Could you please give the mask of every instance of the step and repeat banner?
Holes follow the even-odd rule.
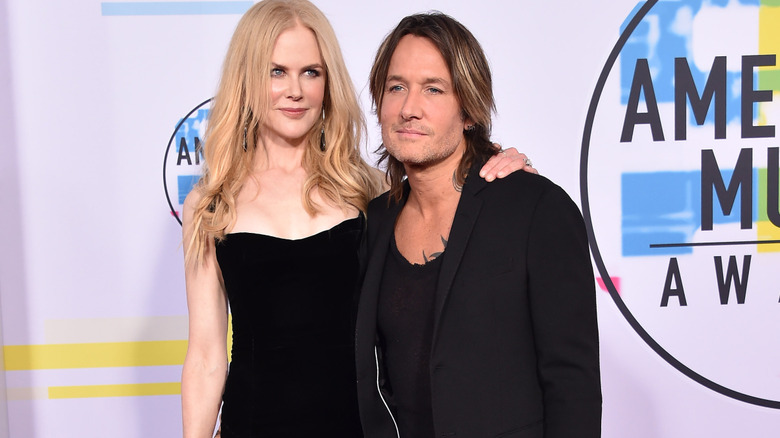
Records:
[[[498,110],[494,140],[527,153],[541,173],[561,185],[579,203],[588,228],[597,281],[604,402],[603,437],[775,437],[780,429],[780,131],[780,0],[707,0],[483,1],[401,0],[388,4],[351,0],[314,1],[333,23],[370,127],[364,157],[375,163],[379,132],[368,97],[367,78],[378,43],[404,15],[434,9],[450,14],[471,29],[491,59]],[[183,200],[199,176],[203,136],[224,53],[236,23],[252,1],[38,1],[0,1],[0,182],[0,300],[4,370],[0,377],[0,437],[180,437],[180,372],[186,348],[187,324],[179,216]]]

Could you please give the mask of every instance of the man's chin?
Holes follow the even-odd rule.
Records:
[[[407,170],[407,174],[409,170],[410,171],[422,170],[434,167],[444,161],[446,159],[439,157],[414,157],[408,158],[404,159],[398,159],[398,161],[402,163]]]

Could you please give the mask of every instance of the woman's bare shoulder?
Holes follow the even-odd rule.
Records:
[[[192,189],[187,195],[183,204],[182,213],[182,221],[186,222],[192,219],[193,215],[197,208],[200,202],[203,198],[203,194],[201,188],[197,185],[192,188]]]

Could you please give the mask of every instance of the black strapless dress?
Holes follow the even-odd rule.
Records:
[[[354,354],[354,327],[353,312],[359,272],[358,249],[365,221],[362,215],[345,221],[326,231],[298,240],[291,240],[250,233],[232,233],[216,246],[216,254],[231,307],[233,334],[232,357],[223,398],[222,438],[287,437],[362,437],[357,405]]]

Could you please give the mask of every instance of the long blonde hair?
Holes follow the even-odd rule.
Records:
[[[212,103],[204,145],[204,173],[194,190],[199,190],[201,196],[193,215],[193,231],[187,250],[186,258],[188,263],[201,260],[209,239],[221,240],[236,220],[235,198],[249,174],[257,152],[255,146],[258,130],[270,108],[270,73],[271,57],[275,42],[281,33],[299,23],[314,32],[324,63],[327,79],[323,106],[324,117],[308,134],[302,164],[308,175],[303,188],[302,198],[306,211],[313,216],[318,210],[312,199],[312,191],[316,188],[329,201],[342,206],[351,205],[365,212],[368,202],[381,191],[381,180],[361,157],[359,146],[366,130],[364,118],[332,27],[322,12],[307,0],[264,0],[251,7],[239,21],[228,48],[217,93]],[[322,131],[324,135],[325,149],[320,147]]]

